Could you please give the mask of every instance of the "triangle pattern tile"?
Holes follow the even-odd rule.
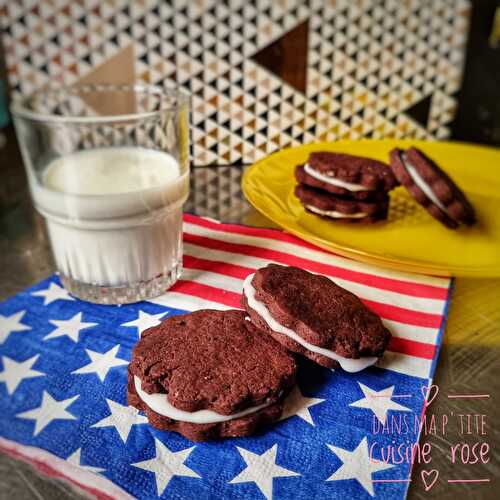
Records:
[[[70,84],[83,80],[127,48],[133,46],[135,78],[141,82],[159,85],[179,85],[192,93],[192,157],[195,165],[251,163],[283,147],[310,141],[366,137],[413,137],[446,138],[455,112],[456,94],[460,87],[471,5],[469,0],[421,2],[417,0],[376,2],[365,0],[263,0],[257,3],[235,0],[230,2],[181,0],[137,2],[89,0],[85,2],[41,0],[35,3],[5,2],[0,2],[4,48],[9,82],[15,93],[27,93],[46,84]],[[286,77],[286,68],[280,71],[258,56],[295,31],[300,29],[302,38],[307,37],[306,69],[300,85]]]

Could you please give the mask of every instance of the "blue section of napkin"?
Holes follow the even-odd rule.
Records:
[[[72,373],[91,363],[89,351],[102,354],[116,348],[116,359],[130,361],[132,348],[139,338],[137,327],[123,325],[137,319],[139,312],[167,317],[184,311],[144,302],[120,307],[95,305],[76,300],[58,299],[44,305],[45,298],[32,293],[48,289],[51,283],[60,285],[58,278],[54,276],[0,304],[0,353],[0,436],[20,444],[41,448],[63,459],[71,457],[80,449],[80,465],[104,469],[99,473],[137,498],[156,498],[160,490],[164,498],[184,499],[233,498],[268,498],[285,499],[338,498],[371,498],[370,485],[375,496],[387,499],[405,498],[408,483],[372,483],[368,480],[408,479],[411,465],[405,463],[371,474],[374,464],[364,461],[364,450],[374,446],[374,457],[380,459],[381,446],[410,445],[419,438],[413,427],[414,418],[421,415],[423,402],[420,388],[429,381],[374,367],[356,374],[328,370],[306,361],[300,363],[299,386],[303,396],[323,400],[253,436],[206,443],[192,443],[178,434],[159,431],[144,423],[131,425],[124,443],[115,425],[102,426],[111,413],[109,400],[126,409],[126,364],[110,368],[102,382],[97,373]],[[380,425],[372,410],[350,405],[364,398],[361,384],[375,392],[394,386],[393,394],[411,396],[393,400],[409,411],[388,411],[387,422],[404,420],[404,415],[410,424],[409,433],[379,433]],[[66,418],[52,420],[35,436],[35,416],[43,425],[39,410],[45,393],[56,403],[78,397],[65,408]],[[38,355],[31,369],[46,375],[22,379],[15,389],[8,390],[6,371],[13,361],[19,363]],[[62,324],[50,322],[68,320],[80,314],[80,321],[97,325],[80,330],[77,343],[66,335],[43,339]],[[20,323],[30,328],[9,333],[8,319],[23,312]],[[183,470],[176,466],[169,467],[170,456],[178,462],[181,450],[186,450]],[[168,470],[175,473],[169,479]]]

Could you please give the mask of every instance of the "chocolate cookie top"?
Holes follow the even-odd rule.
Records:
[[[291,329],[310,344],[328,349],[345,358],[359,358],[363,356],[381,356],[387,345],[391,336],[377,315],[371,311],[353,294],[337,285],[327,277],[313,274],[298,268],[271,264],[256,271],[251,283],[256,292],[255,296],[258,301],[263,303],[273,318],[281,324]]]
[[[374,201],[386,199],[387,195],[387,191],[374,189],[372,190],[366,190],[352,191],[326,181],[310,174],[305,171],[304,165],[298,165],[295,170],[295,178],[299,184],[304,184],[311,187],[324,190],[324,191],[347,198],[358,200]]]
[[[295,188],[295,194],[304,205],[309,205],[324,211],[336,211],[348,215],[359,213],[363,213],[367,215],[371,215],[383,211],[387,212],[389,201],[388,195],[386,195],[378,201],[348,199],[328,193],[323,190],[299,184]]]
[[[259,330],[247,319],[244,311],[232,310],[225,311],[201,310],[193,313],[169,317],[159,325],[146,330],[134,348],[129,372],[142,380],[141,388],[148,393],[166,393],[169,402],[178,409],[191,412],[203,409],[209,409],[221,414],[228,415],[243,409],[279,399],[280,394],[294,384],[296,367],[294,358],[271,338]]]
[[[310,154],[307,164],[315,171],[325,175],[351,183],[358,184],[367,189],[377,189],[388,191],[395,187],[398,183],[389,166],[384,163],[374,159],[341,153],[327,152],[314,152]]]
[[[454,229],[461,223],[471,226],[475,221],[475,214],[472,206],[464,194],[448,175],[432,160],[416,148],[412,147],[406,150],[395,149],[390,152],[390,164],[392,170],[399,181],[415,199],[419,203],[426,208],[429,213],[449,228]]]

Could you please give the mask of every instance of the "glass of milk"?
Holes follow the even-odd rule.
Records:
[[[55,261],[63,285],[73,295],[87,301],[109,304],[130,303],[160,295],[178,279],[182,270],[182,207],[189,193],[189,98],[183,92],[145,85],[85,85],[40,91],[15,102],[11,108],[35,207],[45,219]]]

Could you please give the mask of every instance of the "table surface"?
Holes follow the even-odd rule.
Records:
[[[432,461],[428,466],[415,466],[408,498],[430,498],[451,499],[457,495],[476,499],[499,498],[495,488],[496,477],[500,476],[500,407],[498,400],[500,385],[500,280],[488,280],[456,279],[449,317],[434,383],[439,386],[439,395],[428,410],[440,421],[443,414],[449,415],[450,421],[460,415],[486,414],[486,435],[461,435],[459,425],[449,425],[445,435],[440,434],[423,436],[421,440],[432,444]],[[0,152],[0,301],[45,278],[55,271],[42,218],[34,210],[30,201],[22,164],[11,129],[7,129],[7,143]],[[191,181],[191,195],[186,207],[190,212],[219,219],[224,222],[237,222],[255,226],[272,227],[272,223],[250,207],[239,190],[230,189],[230,194],[223,192],[229,178],[233,186],[242,177],[244,166],[194,168]],[[41,476],[30,467],[0,454],[0,499],[69,499],[82,497],[67,485]],[[462,443],[472,444],[486,441],[490,446],[490,461],[485,464],[452,464],[450,457],[450,446]],[[441,478],[430,491],[425,492],[421,478],[422,469],[438,469]],[[449,399],[447,394],[490,394],[488,399]],[[472,479],[489,478],[489,483],[448,484],[447,479]]]

